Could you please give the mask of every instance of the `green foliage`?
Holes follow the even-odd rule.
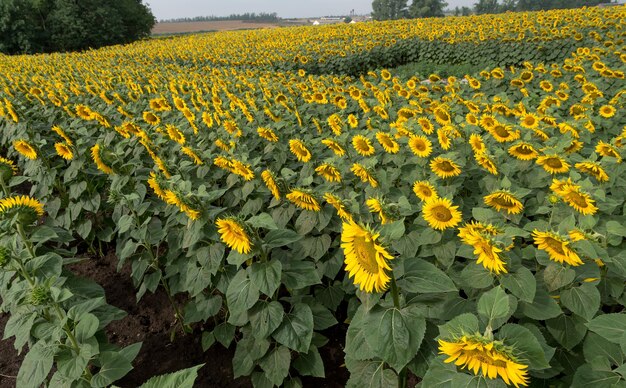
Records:
[[[409,13],[410,17],[416,18],[437,17],[444,17],[444,13],[443,11],[447,4],[444,0],[414,0],[413,1],[409,8]]]
[[[407,0],[373,0],[372,5],[372,18],[375,20],[392,20],[401,18],[406,17],[407,13]]]

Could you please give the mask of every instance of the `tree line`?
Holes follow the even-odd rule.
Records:
[[[281,20],[276,13],[266,13],[262,12],[258,14],[256,13],[233,14],[226,16],[200,16],[189,18],[190,17],[182,18],[178,18],[163,20],[158,21],[160,22],[166,23],[169,22],[194,22],[217,21],[240,20],[246,21],[269,22],[275,22]]]
[[[473,8],[467,7],[456,7],[452,13],[456,16],[466,16],[472,14],[487,14],[500,13],[512,11],[535,11],[555,9],[578,8],[585,6],[594,6],[610,1],[608,0],[504,0],[500,1],[496,0],[479,0]],[[443,0],[413,0],[409,6],[407,0],[374,0],[372,3],[372,17],[376,20],[385,20],[405,18],[442,17],[446,15],[444,10],[448,4]]]
[[[116,44],[128,43],[149,36],[156,20],[150,9],[139,0],[0,0],[0,52],[7,54],[20,54],[43,53],[61,51],[76,51]]]

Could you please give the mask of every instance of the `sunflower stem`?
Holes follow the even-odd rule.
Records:
[[[392,270],[390,278],[391,288],[391,292],[395,308],[400,310],[399,290],[396,282],[395,277]],[[398,375],[398,388],[405,388],[407,383],[407,370],[405,366]]]

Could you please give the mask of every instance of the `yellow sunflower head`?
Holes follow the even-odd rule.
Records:
[[[553,232],[542,232],[535,229],[532,234],[534,241],[538,248],[548,253],[550,259],[561,264],[564,263],[574,266],[582,265],[583,263],[577,253],[569,247],[569,241],[568,241],[559,235]]]
[[[241,254],[249,254],[253,246],[244,224],[238,220],[232,217],[226,218],[219,218],[216,223],[221,240],[230,248]]]
[[[569,171],[570,166],[561,156],[554,154],[549,155],[539,156],[536,161],[536,163],[542,166],[547,173],[553,174],[564,173]]]
[[[12,216],[17,215],[19,221],[29,224],[36,220],[39,217],[43,216],[44,212],[43,204],[31,197],[26,195],[20,196],[12,196],[0,199],[0,216]]]
[[[429,139],[422,135],[414,135],[410,137],[410,138],[408,143],[409,147],[414,154],[419,157],[424,158],[428,157],[432,152],[432,143]]]
[[[423,201],[427,201],[434,198],[438,198],[438,194],[434,186],[430,182],[426,181],[416,181],[413,186],[413,191],[418,198]]]
[[[524,208],[522,203],[516,196],[509,192],[505,190],[499,190],[488,195],[484,197],[484,203],[489,206],[494,208],[498,211],[504,210],[509,214],[520,214]]]
[[[280,192],[274,174],[269,170],[264,170],[261,175],[262,179],[266,186],[270,191],[275,199],[278,200],[280,199]]]
[[[297,139],[291,139],[289,142],[290,150],[297,158],[300,162],[309,162],[312,156],[311,153],[307,148],[303,142]]]
[[[454,227],[461,221],[462,215],[457,206],[453,206],[451,201],[446,198],[432,198],[424,202],[422,210],[422,215],[423,217],[433,229],[442,230]]]
[[[444,179],[457,176],[461,174],[461,170],[459,166],[455,162],[450,159],[442,157],[437,157],[431,160],[430,165],[431,170],[438,176]]]
[[[357,135],[353,137],[352,142],[354,148],[360,156],[370,156],[374,154],[375,150],[370,140],[366,137],[362,135]]]
[[[354,284],[358,286],[362,291],[370,293],[375,292],[381,292],[387,289],[390,279],[387,271],[391,271],[388,261],[393,259],[393,256],[378,242],[379,234],[352,221],[343,223],[341,238],[341,247],[344,251],[346,270],[351,278],[354,278]]]
[[[386,153],[395,154],[399,152],[400,148],[399,144],[387,133],[378,131],[376,134],[376,138],[379,143],[383,148]]]
[[[16,151],[26,158],[33,160],[37,159],[38,155],[34,147],[25,140],[24,139],[20,139],[13,142],[13,145]]]
[[[341,174],[339,170],[333,165],[328,163],[323,163],[316,168],[315,171],[326,180],[329,182],[341,182]]]
[[[6,182],[13,176],[17,174],[17,167],[13,161],[5,158],[4,157],[0,157],[0,179],[4,180]]]
[[[63,159],[68,160],[72,160],[74,156],[74,155],[71,148],[66,144],[64,143],[58,142],[56,143],[55,144],[55,149],[58,155],[62,157]]]
[[[318,212],[321,208],[318,201],[315,197],[311,191],[304,189],[292,189],[289,194],[286,195],[286,198],[291,202],[297,206],[305,210],[314,211]]]

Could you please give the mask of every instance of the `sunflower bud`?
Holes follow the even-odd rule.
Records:
[[[549,196],[548,199],[551,204],[557,204],[560,200],[558,196],[553,194]]]
[[[35,285],[32,289],[30,294],[28,298],[29,303],[35,306],[39,306],[45,304],[50,298],[50,291],[48,287],[44,285]]]

